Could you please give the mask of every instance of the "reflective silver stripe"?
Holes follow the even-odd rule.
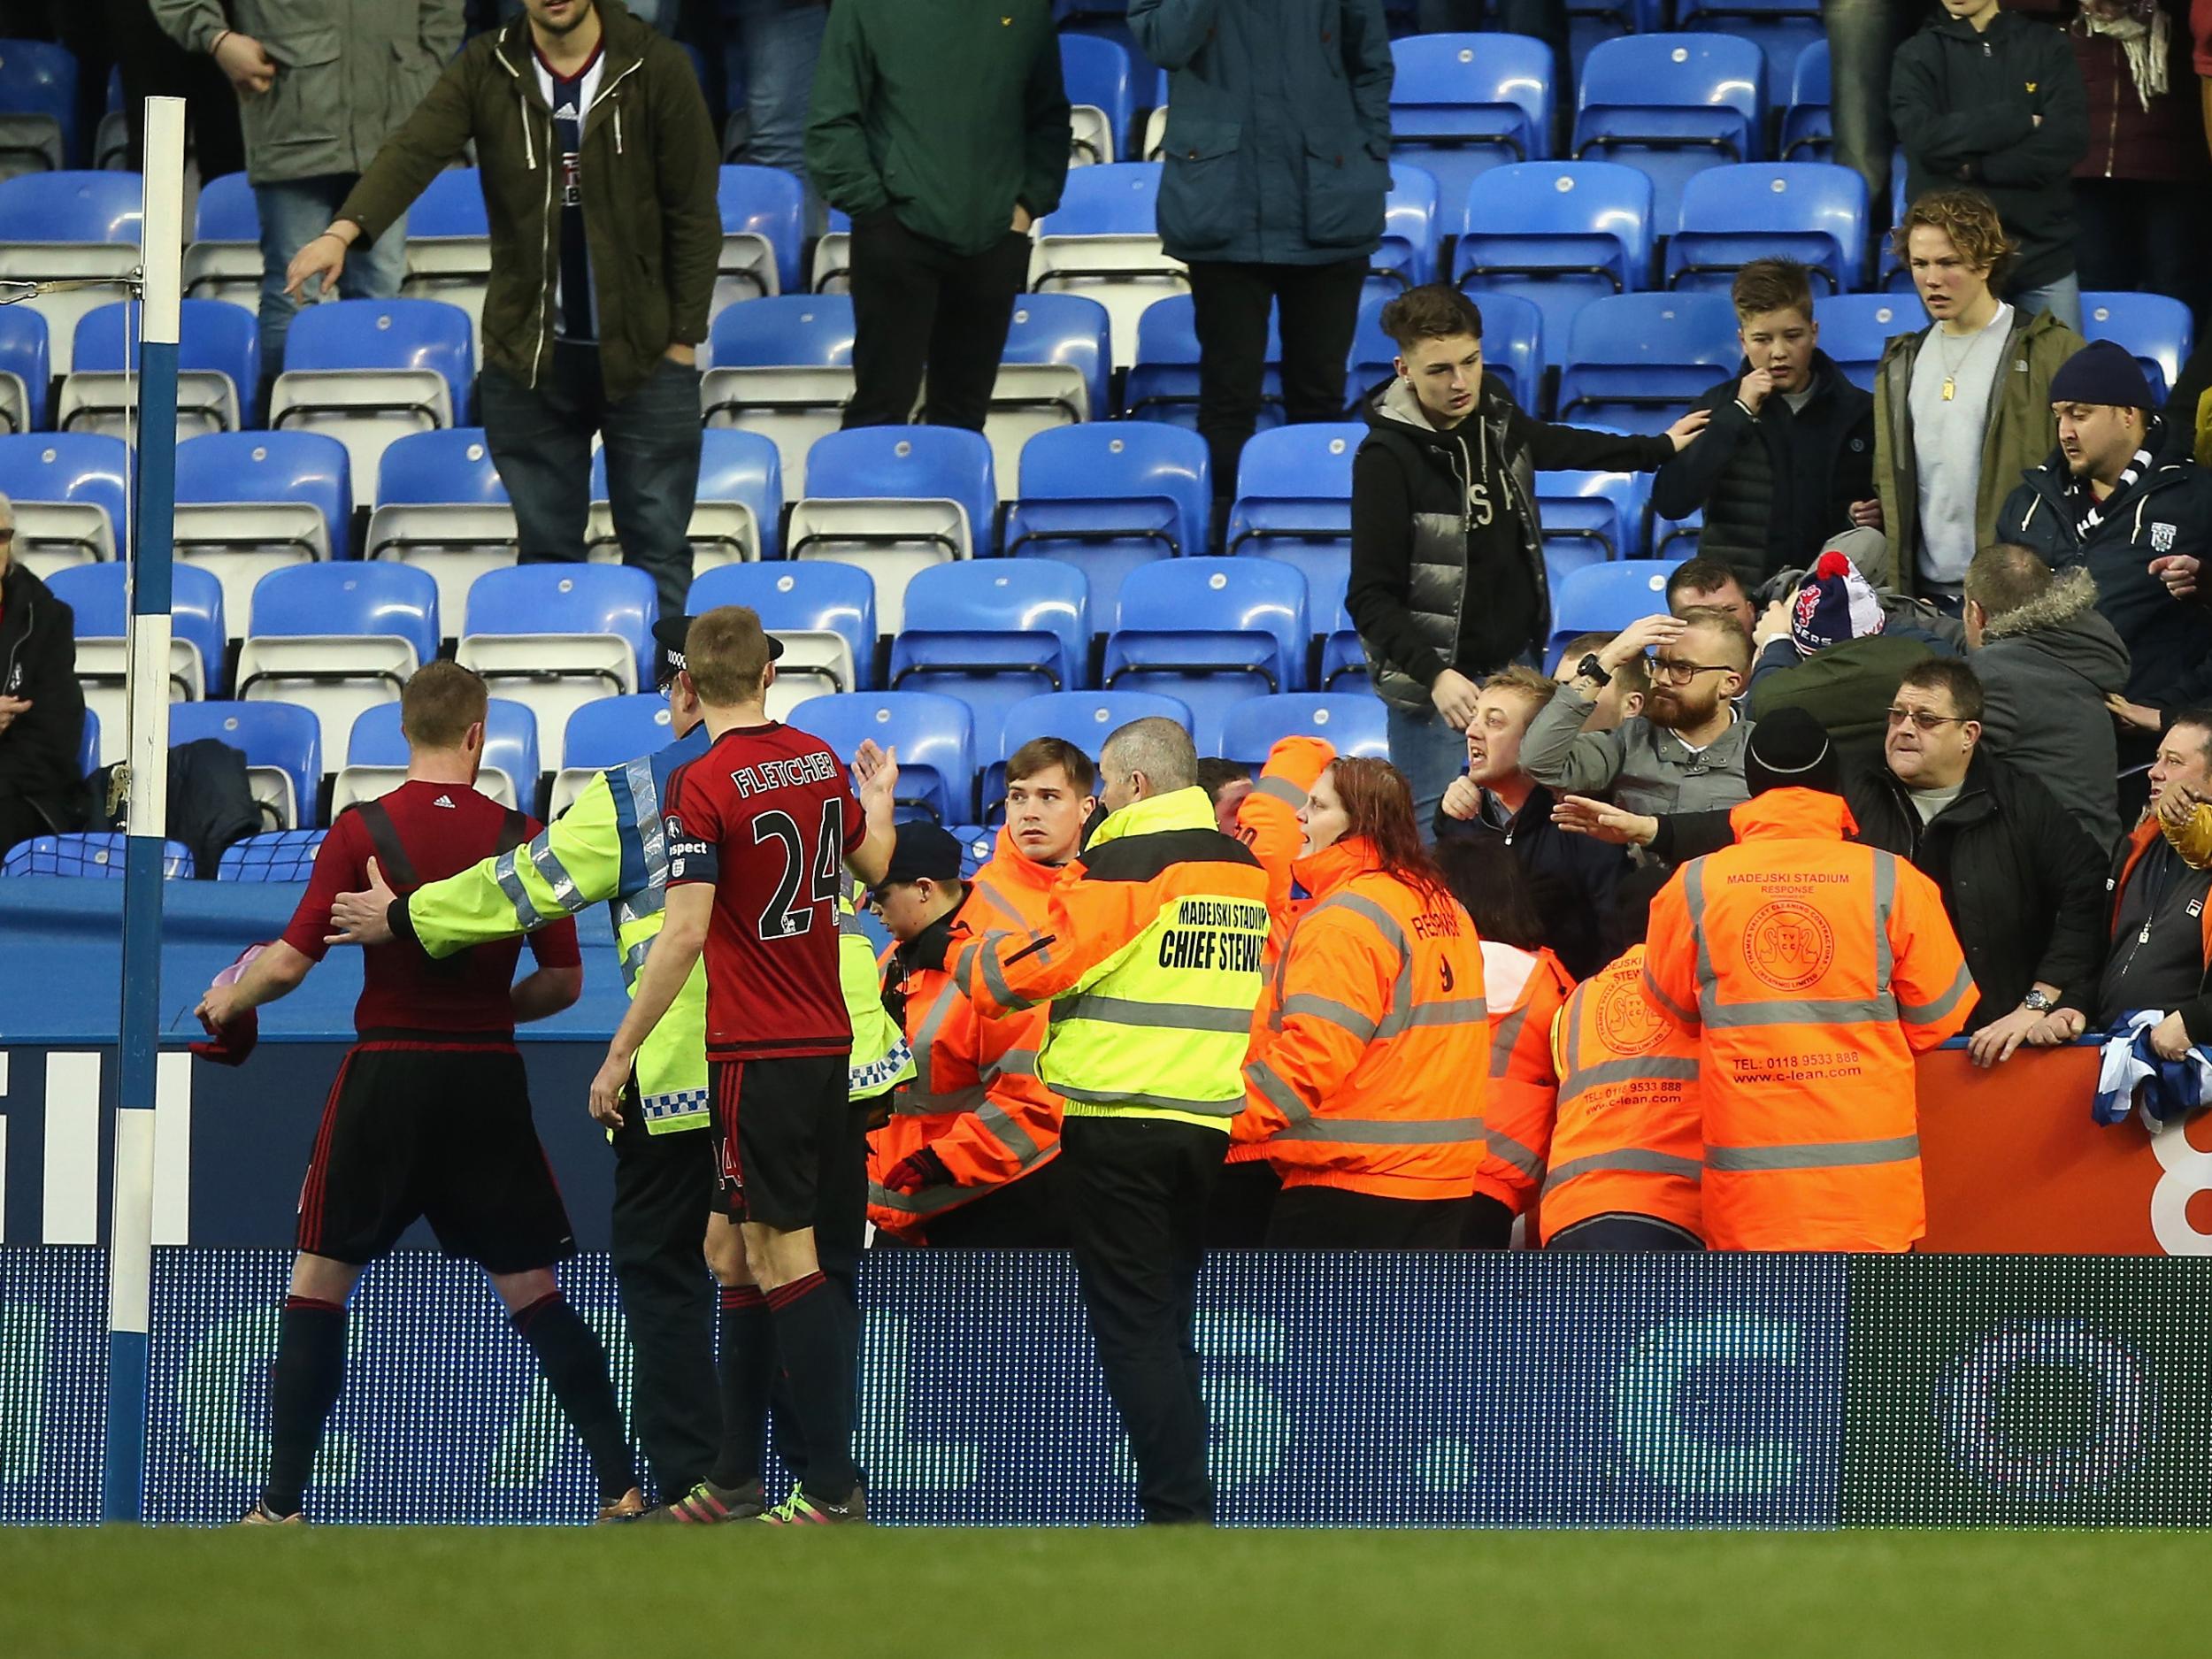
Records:
[[[1704,860],[1695,858],[1683,867],[1684,893],[1692,937],[1695,944],[1699,1012],[1709,1022],[1715,1004],[1717,979],[1705,928]]]
[[[1053,1087],[1065,1100],[1111,1107],[1160,1110],[1226,1118],[1237,1117],[1243,1110],[1243,1094],[1222,1100],[1193,1100],[1135,1092],[1114,1092],[1089,1090],[1064,1083],[1054,1083]]]
[[[1386,943],[1395,951],[1398,963],[1385,1014],[1373,1026],[1370,1040],[1379,1041],[1393,1038],[1417,1023],[1454,1023],[1448,1020],[1426,1021],[1418,1018],[1413,1005],[1411,951],[1407,936],[1398,919],[1380,905],[1362,895],[1340,892],[1319,902],[1301,918],[1300,926],[1333,908],[1344,908],[1366,919],[1381,933]],[[1286,962],[1295,945],[1295,931],[1283,953]]]
[[[1709,1029],[1803,1024],[1823,1025],[1889,1022],[1898,1018],[1894,998],[1886,994],[1870,999],[1781,1000],[1711,1006],[1704,1010],[1704,1023]]]
[[[953,995],[941,995],[928,1011],[919,1029],[911,1035],[910,1045],[916,1065],[918,1082],[925,1090],[933,1082],[933,1045],[956,1000]]]
[[[974,1114],[979,1125],[992,1134],[1021,1159],[1025,1166],[1035,1158],[1040,1150],[1038,1144],[1024,1125],[1002,1107],[995,1103],[987,1103]]]
[[[1543,1193],[1548,1198],[1556,1188],[1583,1175],[1603,1172],[1645,1173],[1677,1177],[1693,1183],[1701,1183],[1702,1165],[1696,1160],[1637,1148],[1624,1148],[1614,1151],[1590,1155],[1552,1168],[1544,1183]]]
[[[1661,989],[1655,980],[1647,964],[1642,972],[1642,988],[1648,998],[1657,1006],[1671,1016],[1685,1027],[1695,1028],[1700,1023],[1699,1018],[1676,1002]],[[1576,1040],[1571,1036],[1571,1042]]]
[[[1263,776],[1255,783],[1251,794],[1278,800],[1294,810],[1302,810],[1307,804],[1309,794],[1286,779],[1272,776]]]
[[[1509,1077],[1510,1063],[1516,1044],[1530,1011],[1530,1004],[1525,1002],[1504,1017],[1495,1027],[1491,1042],[1488,1075],[1494,1079]]]
[[[1486,1000],[1463,998],[1423,1003],[1413,1008],[1406,1017],[1402,1028],[1437,1027],[1487,1023],[1488,1010]]]
[[[1052,1025],[1080,1019],[1144,1028],[1187,1030],[1230,1033],[1248,1033],[1252,1022],[1250,1010],[1183,1003],[1158,1003],[1085,993],[1054,1002],[1049,1018]]]
[[[1917,1134],[1876,1141],[1762,1147],[1707,1147],[1705,1156],[1706,1167],[1719,1171],[1785,1171],[1850,1167],[1914,1161],[1920,1155]]]
[[[1402,957],[1409,954],[1408,941],[1399,921],[1380,905],[1361,895],[1340,891],[1311,907],[1301,919],[1301,926],[1333,908],[1348,909],[1369,920],[1395,949]]]
[[[664,887],[667,873],[663,819],[649,759],[640,758],[628,763],[621,769],[630,791],[634,813],[634,826],[639,835],[648,886],[657,893]]]
[[[666,887],[663,886],[653,887],[637,895],[622,896],[616,901],[616,918],[618,926],[631,925],[664,912],[666,900]]]
[[[540,911],[526,891],[518,868],[518,851],[511,850],[495,858],[493,867],[495,879],[514,910],[518,926],[524,932],[534,931],[552,918]]]
[[[1693,860],[1684,870],[1685,894],[1697,949],[1701,1017],[1708,1028],[1732,1028],[1797,1024],[1854,1024],[1893,1021],[1899,1013],[1889,987],[1891,956],[1886,921],[1893,900],[1896,872],[1891,855],[1878,853],[1875,859],[1875,933],[1877,942],[1877,995],[1869,998],[1796,1000],[1784,999],[1723,1005],[1717,999],[1717,979],[1705,929],[1702,860]],[[1652,990],[1671,1009],[1675,1007],[1653,986]]]
[[[1891,992],[1894,956],[1887,934],[1887,922],[1893,908],[1897,875],[1894,856],[1877,849],[1875,858],[1874,930],[1877,967],[1876,989],[1878,995]]]
[[[924,1188],[913,1194],[895,1193],[875,1182],[870,1182],[869,1205],[902,1215],[926,1217],[987,1195],[1027,1175],[1055,1155],[1057,1147],[1040,1148],[1017,1128],[1024,1147],[1020,1171],[1008,1180],[986,1186],[964,1187],[949,1184]]]
[[[1002,1077],[1035,1077],[1040,1056],[1037,1049],[1014,1048],[1006,1051],[987,1075],[986,1081],[994,1081]]]
[[[1284,1112],[1293,1126],[1310,1121],[1312,1113],[1294,1089],[1266,1061],[1256,1061],[1246,1065],[1245,1073],[1248,1085]]]
[[[1563,1108],[1587,1089],[1637,1080],[1665,1079],[1694,1083],[1701,1073],[1697,1059],[1661,1056],[1639,1057],[1601,1062],[1584,1068],[1576,1068],[1572,1051],[1568,1055],[1568,1079],[1557,1094],[1557,1105]]]
[[[934,1094],[910,1090],[901,1091],[894,1097],[893,1114],[898,1116],[934,1116],[974,1111],[988,1100],[987,1089],[979,1084]]]
[[[1484,1126],[1481,1118],[1414,1120],[1366,1120],[1319,1118],[1280,1130],[1275,1139],[1370,1146],[1417,1146],[1463,1144],[1483,1139]]]
[[[1300,993],[1284,999],[1279,1011],[1282,1018],[1302,1017],[1315,1018],[1340,1028],[1363,1044],[1373,1040],[1377,1028],[1376,1022],[1348,1004],[1314,994]]]
[[[1926,1004],[1898,1003],[1899,1017],[1906,1023],[1920,1025],[1931,1024],[1946,1018],[1973,988],[1971,975],[1962,963],[1950,987],[1934,1001]]]
[[[652,944],[651,939],[636,941],[621,957],[621,965],[626,983],[626,989],[634,989],[636,978],[641,971]]]
[[[1531,1148],[1515,1139],[1492,1127],[1486,1130],[1487,1152],[1510,1167],[1531,1179],[1540,1178],[1544,1166],[1543,1160]]]
[[[575,882],[550,846],[550,833],[549,829],[541,832],[527,844],[527,852],[532,864],[552,889],[556,902],[565,913],[572,914],[587,902],[580,894]]]
[[[985,936],[974,948],[987,987],[1001,1006],[1010,1010],[1023,1010],[1035,1006],[1033,1000],[1018,996],[1013,993],[996,953],[995,943],[1000,939],[1012,935],[992,933]],[[963,993],[972,997],[972,986],[963,985]]]

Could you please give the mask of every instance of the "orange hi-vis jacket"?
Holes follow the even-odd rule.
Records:
[[[1732,810],[1738,844],[1682,865],[1651,908],[1643,985],[1655,1009],[1675,1026],[1700,1037],[1705,1174],[1702,1184],[1705,1234],[1711,1248],[1903,1252],[1925,1232],[1913,1057],[1961,1031],[1974,1003],[1974,987],[1937,887],[1906,860],[1844,839],[1856,826],[1842,799],[1824,791],[1772,789]]]
[[[1427,895],[1379,869],[1374,845],[1363,837],[1344,840],[1297,864],[1298,879],[1312,897],[1276,967],[1269,1027],[1245,1067],[1248,1102],[1233,1132],[1239,1141],[1256,1140],[1287,1186],[1325,1186],[1400,1199],[1458,1199],[1465,1194],[1483,1154],[1481,1106],[1462,1094],[1454,1081],[1486,1075],[1490,1043],[1480,947],[1472,921],[1448,895]]]
[[[1486,1150],[1473,1184],[1473,1192],[1496,1199],[1517,1216],[1525,1212],[1540,1187],[1552,1135],[1559,1078],[1554,1064],[1551,1035],[1554,1022],[1576,983],[1548,948],[1532,953],[1491,940],[1482,945],[1491,1025],[1487,1074],[1483,1087]]]
[[[1324,739],[1294,734],[1276,741],[1253,790],[1239,806],[1237,836],[1258,859],[1267,880],[1270,933],[1265,962],[1270,981],[1255,1012],[1252,1052],[1256,1054],[1266,1044],[1273,1007],[1274,970],[1298,917],[1312,901],[1294,899],[1294,867],[1303,846],[1304,829],[1298,817],[1312,787],[1335,758],[1335,749]],[[1259,1142],[1241,1141],[1231,1147],[1226,1163],[1264,1162],[1268,1152]]]
[[[930,1218],[974,1201],[1042,1167],[1057,1155],[1062,1102],[1037,1077],[1037,1064],[1047,1021],[1042,1009],[998,1020],[984,1020],[943,971],[914,967],[905,973],[905,1034],[914,1055],[915,1077],[888,1096],[889,1120],[869,1136],[869,1217],[879,1229],[913,1243],[921,1240]],[[960,909],[949,920],[951,950],[979,933],[1020,921],[1025,910],[1043,911],[1042,896],[1059,872],[1026,859],[1002,830],[996,857],[979,873]],[[951,1181],[908,1194],[890,1191],[881,1184],[887,1172],[926,1146],[946,1167]],[[882,958],[887,972],[893,967],[894,951]]]
[[[1701,1237],[1702,1128],[1697,1040],[1655,1014],[1642,992],[1645,948],[1640,943],[1574,989],[1553,1030],[1554,1059],[1560,1083],[1539,1220],[1543,1243],[1568,1226],[1599,1217],[1620,1215],[1655,1217]]]

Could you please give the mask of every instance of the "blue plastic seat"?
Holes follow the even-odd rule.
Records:
[[[135,173],[99,171],[32,172],[0,180],[0,280],[62,284],[33,294],[21,303],[43,315],[49,326],[50,357],[55,373],[66,374],[76,319],[96,305],[127,296],[129,282],[140,262],[142,179]]]
[[[1781,128],[1779,150],[1781,159],[1825,161],[1832,159],[1831,52],[1824,36],[1808,42],[1796,57]]]
[[[473,167],[445,168],[435,174],[407,211],[407,233],[410,239],[482,238],[489,235],[488,216],[479,169]]]
[[[1087,582],[1081,571],[1046,559],[975,561],[918,571],[907,589],[904,626],[892,645],[889,673],[893,689],[934,691],[961,698],[973,713],[976,753],[995,756],[1006,710],[1026,697],[1080,688],[1087,676],[1090,632]]]
[[[1073,126],[1071,158],[1077,165],[1095,165],[1124,159],[1134,141],[1135,94],[1134,70],[1130,53],[1119,42],[1092,35],[1063,34],[1059,40],[1063,79],[1067,98],[1077,112]],[[1098,117],[1087,120],[1080,112],[1086,109],[1097,111]],[[1104,132],[1095,130],[1102,119]]]
[[[1632,294],[1594,301],[1578,312],[1571,330],[1559,391],[1559,419],[1581,424],[1613,425],[1632,432],[1659,433],[1681,416],[1703,391],[1734,368],[1742,360],[1736,317],[1729,299],[1717,295]]]
[[[982,434],[964,429],[913,426],[853,428],[823,436],[808,452],[806,495],[794,506],[787,523],[787,557],[793,560],[826,559],[858,565],[875,578],[879,616],[887,633],[900,631],[904,586],[913,574],[933,565],[985,555],[995,549],[997,501],[991,445]]]
[[[47,875],[121,880],[126,873],[127,835],[115,832],[35,836],[13,847],[0,865],[0,877]],[[163,841],[162,873],[165,879],[187,879],[195,877],[195,864],[189,849],[176,841]]]
[[[477,788],[485,794],[526,811],[534,811],[540,770],[540,748],[537,722],[528,706],[495,695],[488,700],[484,751]],[[333,816],[351,799],[373,798],[399,781],[394,773],[403,773],[409,756],[398,703],[384,703],[366,710],[357,718],[347,742],[346,768],[340,773]],[[369,774],[357,785],[347,774]]]
[[[720,167],[718,180],[718,202],[724,239],[716,301],[718,305],[753,297],[799,292],[803,289],[801,260],[805,232],[805,191],[799,179],[780,168],[727,163]]]
[[[1871,393],[1881,356],[1890,337],[1916,331],[1926,325],[1925,311],[1910,297],[1884,293],[1826,296],[1815,300],[1815,319],[1820,329],[1818,346],[1833,360],[1849,380]]]
[[[2193,319],[2186,303],[2162,294],[2095,290],[2082,294],[2084,336],[2090,341],[2111,340],[2127,348],[2147,373],[2154,399],[2162,404],[2193,349]]]
[[[1554,649],[1584,633],[1618,630],[1644,617],[1666,611],[1665,582],[1683,561],[1677,559],[1638,559],[1600,564],[1573,572],[1553,596]]]
[[[1334,612],[1325,619],[1326,631],[1321,634],[1321,650],[1317,686],[1324,692],[1367,691],[1371,683],[1364,650],[1348,611],[1340,597]],[[1316,611],[1317,625],[1325,620]]]
[[[1241,453],[1236,496],[1226,529],[1226,551],[1234,555],[1267,557],[1292,565],[1310,576],[1342,585],[1335,573],[1348,566],[1350,549],[1352,463],[1368,428],[1362,422],[1294,425],[1255,435]]]
[[[450,626],[465,615],[470,591],[480,576],[515,566],[518,552],[518,534],[514,514],[483,428],[462,426],[404,434],[386,446],[377,462],[375,505],[368,524],[365,557],[373,561],[397,561],[428,572],[438,586],[441,618]]]
[[[79,67],[74,56],[61,45],[39,41],[8,40],[0,52],[0,166],[15,173],[61,169],[80,165],[77,102]]]
[[[1008,712],[1001,735],[1001,751],[983,769],[980,802],[988,822],[1001,821],[1005,794],[1005,760],[1027,742],[1040,737],[1058,737],[1072,743],[1095,759],[1107,738],[1118,727],[1139,718],[1160,717],[1172,718],[1189,730],[1193,718],[1189,707],[1178,698],[1151,693],[1123,691],[1083,691],[1050,694],[1027,698]]]
[[[1796,66],[1804,52],[1825,42],[1818,0],[1676,0],[1676,21],[1684,29],[1709,28],[1747,41],[1761,50],[1765,60],[1764,88],[1769,104],[1778,108],[1793,88]]]
[[[481,427],[457,427],[411,434],[396,441],[382,453],[376,477],[375,504],[435,504],[442,506],[507,503],[508,497]]]
[[[1766,59],[1758,46],[1731,35],[1676,32],[1607,41],[1594,48],[1580,75],[1572,150],[1576,158],[1630,161],[1652,177],[1658,224],[1678,223],[1682,187],[1690,175],[1710,165],[1762,158],[1765,111]]]
[[[1002,354],[999,386],[991,401],[995,418],[1001,411],[1041,406],[1050,409],[1056,420],[1069,421],[1106,418],[1112,410],[1108,388],[1111,362],[1109,316],[1102,305],[1082,296],[1043,293],[1018,295]],[[1057,365],[1080,377],[1083,401],[1077,404],[1064,389],[1051,386],[1025,389],[1009,381],[1007,367]]]
[[[926,692],[859,692],[817,696],[797,704],[789,717],[789,725],[823,739],[849,766],[862,741],[872,739],[887,749],[895,747],[900,774],[897,804],[902,819],[926,817],[941,824],[971,822],[975,777],[972,717],[967,705],[956,698]]]
[[[1028,286],[1034,291],[1079,292],[1102,303],[1111,314],[1117,366],[1127,367],[1141,312],[1163,296],[1189,291],[1187,268],[1165,253],[1157,230],[1156,210],[1163,164],[1146,162],[1119,162],[1073,169],[1067,177],[1059,207],[1036,224]]]
[[[783,493],[780,459],[775,442],[754,432],[710,426],[703,431],[700,468],[689,533],[696,571],[703,572],[725,563],[780,557]],[[588,546],[595,557],[619,555],[619,540],[613,528],[604,446],[593,451],[590,489],[593,512]]]
[[[0,306],[0,429],[11,434],[27,432],[46,426],[50,378],[49,329],[44,317],[25,305]]]
[[[350,544],[353,500],[349,457],[344,445],[322,433],[212,433],[186,440],[176,449],[175,549],[180,564],[196,565],[213,573],[222,582],[227,623],[233,638],[243,635],[255,583],[271,570],[302,562],[346,557]]]
[[[1194,711],[1194,734],[1202,753],[1216,754],[1223,720],[1230,706],[1255,695],[1302,688],[1309,627],[1306,580],[1295,567],[1271,558],[1205,558],[1164,561],[1122,591],[1118,624],[1108,638],[1104,663],[1106,689],[1156,691],[1178,697]]]
[[[1546,550],[1583,555],[1578,563],[1638,558],[1645,555],[1652,479],[1647,473],[1563,471],[1537,473],[1536,490]]]
[[[88,778],[102,765],[101,723],[96,713],[88,704],[84,714],[80,743],[79,769],[81,776]]]
[[[127,638],[129,570],[124,563],[112,561],[56,570],[47,582],[56,597],[71,606],[78,646],[77,672],[81,681],[122,687],[127,657],[121,642]],[[179,564],[172,571],[172,693],[184,699],[200,698],[217,689],[224,669],[226,643],[224,597],[219,582],[205,570]]]
[[[322,772],[319,722],[309,710],[280,702],[207,702],[173,704],[170,715],[170,741],[173,747],[200,739],[215,739],[243,752],[250,784],[271,828],[305,828],[318,824],[318,787]]]
[[[492,571],[478,578],[470,589],[457,659],[494,682],[507,681],[518,691],[530,689],[523,682],[565,680],[590,682],[604,692],[631,692],[654,684],[656,649],[650,636],[658,605],[651,576],[625,566],[542,563]],[[549,704],[531,694],[515,698],[533,706],[544,725]],[[568,710],[563,708],[554,729],[564,729]]]
[[[852,351],[855,326],[851,299],[845,293],[787,295],[726,306],[710,322],[709,366],[702,381],[702,402],[708,426],[739,426],[771,438],[779,449],[787,498],[795,498],[804,491],[806,457],[811,442],[839,427],[844,405],[853,392]]]
[[[1181,426],[1142,419],[1056,428],[1032,436],[1022,450],[1018,495],[1009,510],[1004,528],[1007,556],[1052,558],[1082,569],[1089,581],[1094,624],[1117,614],[1122,584],[1132,572],[1157,558],[1203,553],[1208,545],[1211,511],[1209,451],[1205,441]]]
[[[710,326],[710,354],[714,368],[849,367],[855,324],[849,296],[792,294],[726,308],[714,317]]]
[[[1528,164],[1495,169],[1475,182],[1466,201],[1470,228],[1460,239],[1454,254],[1453,280],[1481,303],[1486,295],[1508,294],[1535,303],[1543,318],[1541,334],[1551,366],[1559,366],[1574,318],[1590,301],[1647,288],[1654,249],[1654,196],[1650,179],[1634,167],[1608,162]]]
[[[248,640],[388,637],[405,642],[414,656],[411,666],[397,672],[397,682],[436,657],[441,636],[435,582],[421,571],[396,564],[346,561],[290,566],[261,578],[254,591]],[[243,668],[239,695],[245,695]]]
[[[1340,756],[1388,757],[1386,705],[1371,694],[1289,693],[1250,699],[1232,708],[1225,718],[1218,752],[1221,758],[1255,768],[1263,764],[1274,742],[1287,735],[1312,735],[1326,739]]]
[[[1393,156],[1417,165],[1435,176],[1442,201],[1456,211],[1467,199],[1468,187],[1478,175],[1499,165],[1543,159],[1549,156],[1556,73],[1548,45],[1530,35],[1480,33],[1421,35],[1396,40],[1391,45],[1396,70],[1389,96]],[[1448,227],[1455,234],[1464,227],[1463,220]]]
[[[16,530],[15,554],[44,569],[123,557],[127,551],[129,459],[124,441],[105,434],[32,433],[0,436],[0,489],[13,503]]]
[[[372,370],[418,370],[435,372],[446,383],[449,418],[438,425],[463,424],[468,417],[475,369],[472,331],[466,313],[459,307],[435,299],[339,300],[302,308],[286,337],[285,375],[328,371]]]
[[[250,836],[226,848],[220,856],[216,879],[219,881],[252,882],[306,882],[311,876],[314,862],[327,832],[322,829],[296,829],[265,833]]]
[[[240,307],[219,301],[189,298],[181,301],[178,354],[178,429],[180,439],[211,431],[241,431],[257,423],[261,365],[257,322]],[[87,311],[75,326],[71,375],[64,388],[57,425],[63,430],[94,429],[126,436],[136,386],[123,384],[122,378],[141,373],[141,314],[136,302],[114,302]],[[99,383],[81,380],[87,374],[108,377]]]
[[[1126,375],[1122,407],[1128,417],[1196,429],[1200,352],[1192,297],[1178,293],[1153,301],[1139,317],[1134,358]],[[1257,428],[1266,429],[1282,423],[1279,321],[1271,310]]]
[[[560,759],[562,770],[602,771],[652,753],[673,741],[667,698],[654,692],[602,698],[582,706],[571,716],[563,736]]]
[[[1390,293],[1433,281],[1443,231],[1444,193],[1437,179],[1428,169],[1395,157],[1391,164],[1391,187],[1386,200],[1385,228],[1380,246],[1371,257],[1369,287]],[[1451,198],[1454,212],[1458,211],[1460,198]]]
[[[1679,227],[1666,246],[1666,285],[1677,290],[1728,294],[1738,268],[1755,257],[1795,257],[1827,280],[1830,294],[1848,291],[1864,283],[1869,204],[1864,180],[1854,169],[1819,162],[1744,163],[1709,169],[1690,178],[1684,187]]]
[[[234,242],[257,243],[259,239],[258,207],[248,174],[242,172],[220,175],[203,184],[196,204],[193,241],[196,242]]]
[[[864,569],[828,561],[820,562],[732,565],[700,573],[687,597],[687,612],[695,617],[718,606],[737,604],[754,609],[765,630],[784,641],[787,653],[778,663],[779,689],[798,696],[872,688],[878,631],[874,579]]]

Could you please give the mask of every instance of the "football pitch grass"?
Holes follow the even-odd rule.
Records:
[[[1926,1656],[2202,1653],[2205,1533],[2179,1532],[1740,1533],[852,1529],[784,1534],[747,1525],[704,1531],[645,1529],[0,1530],[0,1654],[13,1659],[251,1659],[284,1653],[421,1659],[764,1653],[802,1659],[1044,1656],[1420,1659],[1501,1651],[1542,1659],[1923,1659]]]

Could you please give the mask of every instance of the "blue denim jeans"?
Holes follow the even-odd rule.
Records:
[[[1435,813],[1449,784],[1467,769],[1467,750],[1464,734],[1454,729],[1433,707],[1415,710],[1390,704],[1386,714],[1389,761],[1409,779],[1417,820],[1425,841],[1431,839]]]
[[[2035,288],[2016,292],[2009,296],[2012,303],[2024,313],[2033,314],[2050,312],[2078,334],[2081,332],[2083,320],[2081,294],[2078,274],[2070,273],[2055,281]]]
[[[611,511],[626,565],[645,570],[657,581],[661,615],[680,615],[691,579],[693,557],[687,533],[696,494],[702,443],[698,369],[664,358],[646,383],[618,404],[605,402],[596,347],[559,343],[535,390],[490,365],[481,374],[479,404],[491,454],[517,514],[520,563],[581,562],[585,557],[593,434],[603,437]]]
[[[325,228],[357,180],[357,174],[333,174],[254,187],[265,272],[257,313],[262,374],[272,377],[281,370],[284,343],[298,304],[285,293],[285,274],[294,256]],[[349,249],[338,285],[340,297],[382,299],[396,296],[403,273],[407,225],[403,213],[373,246]],[[310,300],[320,298],[319,280],[303,291]],[[253,396],[255,388],[241,388],[242,396]]]
[[[803,157],[810,92],[827,18],[826,6],[791,4],[791,0],[720,0],[724,56],[731,107],[737,108],[741,96],[745,114],[744,137],[734,158],[747,164],[784,169],[807,184],[807,237],[819,236],[825,227],[825,214],[810,184]]]

